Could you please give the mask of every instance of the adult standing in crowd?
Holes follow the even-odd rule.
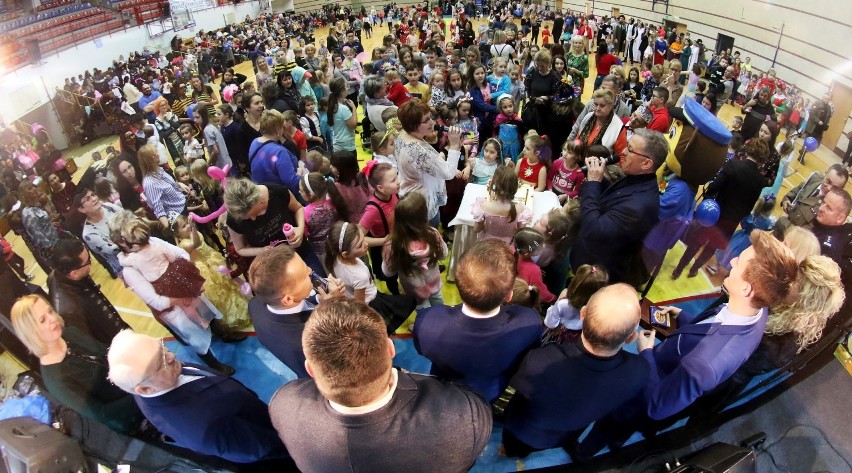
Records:
[[[583,37],[575,34],[571,39],[570,48],[565,57],[565,66],[568,73],[572,77],[572,82],[575,87],[579,87],[581,96],[585,85],[585,79],[589,77],[589,61],[588,54],[586,54]],[[600,84],[596,78],[596,89]],[[606,74],[610,73],[607,70]]]
[[[121,210],[119,206],[102,202],[91,188],[81,187],[80,192],[75,196],[74,205],[77,211],[85,216],[85,221],[83,225],[82,238],[85,243],[99,258],[114,279],[121,274],[121,267],[117,257],[120,250],[111,240],[108,225],[108,221],[110,217]],[[106,344],[110,340],[100,340]]]
[[[316,308],[306,324],[302,338],[306,361],[305,366],[312,379],[293,380],[277,391],[270,401],[269,412],[274,426],[301,471],[427,471],[435,468],[435,453],[440,452],[443,471],[466,471],[472,466],[490,438],[492,419],[490,409],[483,399],[468,388],[455,384],[446,384],[432,377],[403,372],[392,366],[395,349],[380,315],[364,303],[350,298],[339,297],[326,300]]]
[[[578,127],[578,133],[576,137],[587,148],[596,144],[600,144],[608,148],[615,155],[624,160],[627,150],[626,128],[615,112],[615,94],[611,91],[603,88],[595,91],[592,95],[593,113],[588,114],[583,118]]]
[[[550,122],[551,112],[550,108],[553,96],[557,91],[560,79],[552,67],[553,61],[549,51],[542,49],[535,56],[535,67],[526,75],[525,84],[528,100],[522,115],[525,126],[529,129],[535,129],[541,134],[547,134],[551,127],[557,125]]]
[[[616,284],[599,290],[590,298],[588,304],[580,309],[582,332],[578,343],[552,343],[530,351],[524,359],[510,383],[515,392],[506,407],[503,440],[507,455],[523,457],[534,451],[551,448],[567,447],[576,441],[588,425],[606,415],[639,393],[647,381],[649,368],[637,355],[622,350],[622,346],[636,339],[641,310],[633,288],[625,284]],[[581,383],[589,389],[576,389]]]
[[[810,227],[821,244],[821,253],[842,265],[847,265],[848,258],[852,255],[852,248],[850,244],[852,240],[852,224],[846,223],[852,208],[852,198],[844,189],[834,187],[825,196],[816,217]]]
[[[237,463],[246,463],[287,458],[287,451],[275,434],[265,404],[251,391],[234,379],[217,375],[199,367],[183,363],[158,339],[126,330],[114,338],[108,353],[109,380],[122,390],[132,395],[145,417],[161,432],[174,440],[177,445],[204,455],[212,455]]]
[[[254,140],[249,149],[249,158],[252,180],[256,183],[273,183],[285,186],[294,196],[299,195],[298,159],[281,142],[284,137],[285,120],[282,114],[276,110],[264,110],[261,117],[259,131],[263,134]]]
[[[600,88],[602,82],[607,75],[609,75],[611,67],[618,64],[618,58],[609,52],[606,42],[602,42],[598,44],[596,56],[596,66],[597,74],[594,83],[594,90]]]
[[[48,275],[48,287],[52,304],[69,325],[76,328],[88,336],[105,345],[121,330],[129,327],[121,318],[114,307],[90,276],[92,259],[88,249],[78,239],[61,240],[56,246],[53,257],[54,270]]]
[[[758,139],[750,141],[745,147],[746,160],[733,159],[727,162],[707,187],[704,196],[716,199],[721,210],[719,221],[713,226],[705,227],[696,218],[682,238],[687,247],[672,274],[672,279],[677,279],[692,259],[698,255],[688,274],[690,278],[695,277],[702,266],[713,256],[714,252],[727,247],[731,237],[743,218],[751,212],[765,184],[760,174],[759,167],[765,160],[769,154],[767,142]],[[701,254],[697,252],[703,247]]]
[[[582,130],[581,125],[585,122],[585,118],[595,111],[595,103],[593,99],[589,101],[574,123],[568,138],[572,140],[576,138]],[[620,96],[623,85],[623,81],[618,75],[608,75],[602,80],[601,89],[610,90],[615,97]],[[620,118],[625,118],[629,117],[631,113],[630,106],[627,102],[620,100],[615,100],[614,107],[615,114]]]
[[[821,142],[824,131],[828,129],[829,121],[832,115],[831,98],[830,93],[826,93],[821,99],[815,101],[809,112],[808,122],[805,131],[806,134],[815,138]]]
[[[145,145],[138,150],[139,168],[142,175],[142,186],[146,201],[149,205],[154,215],[164,229],[170,229],[170,219],[185,212],[186,208],[186,195],[182,186],[160,167],[158,155],[156,149],[153,145]]]
[[[472,22],[469,19],[464,21],[464,27],[459,34],[461,45],[463,49],[467,49],[468,47],[473,46],[476,35],[475,31],[474,31]]]
[[[263,98],[260,93],[255,92],[244,94],[242,99],[241,104],[245,112],[244,120],[240,121],[237,137],[234,141],[236,148],[235,152],[231,154],[232,160],[236,166],[241,176],[251,177],[251,164],[249,158],[249,150],[255,140],[261,136],[260,126],[261,118],[265,108]]]
[[[435,136],[434,123],[429,106],[416,99],[403,104],[398,111],[398,116],[404,132],[396,138],[395,155],[399,166],[400,194],[404,195],[410,192],[418,192],[423,195],[426,201],[430,224],[437,228],[439,220],[439,208],[447,203],[446,181],[455,177],[460,156],[461,139],[459,130],[453,128],[447,133],[448,143],[447,159],[426,141],[427,136]]]
[[[41,295],[26,295],[19,299],[10,310],[10,317],[15,333],[22,342],[39,360],[41,376],[46,390],[63,405],[85,417],[102,423],[114,431],[124,434],[131,434],[138,431],[144,419],[133,399],[108,381],[106,363],[106,346],[73,326],[65,327],[63,319]]]
[[[145,198],[142,189],[142,175],[135,155],[123,153],[114,159],[110,166],[113,175],[115,179],[115,186],[118,193],[122,209],[134,212],[140,211],[146,214],[150,211],[144,200]],[[148,216],[153,218],[153,213]]]
[[[201,77],[195,74],[190,81],[190,90],[192,94],[193,101],[196,105],[196,113],[201,113],[205,111],[211,117],[215,117],[215,107],[219,102],[215,95],[211,86],[203,83]]]
[[[589,170],[581,191],[581,212],[579,233],[571,252],[571,264],[575,272],[582,264],[599,264],[609,271],[611,282],[629,282],[635,286],[643,281],[645,275],[641,263],[640,253],[643,240],[657,222],[660,202],[655,172],[663,163],[669,152],[669,146],[663,134],[648,129],[640,129],[635,131],[631,139],[622,164],[626,176],[611,185],[603,180],[605,168],[602,158],[590,157],[585,160]]]
[[[174,162],[179,164],[183,162],[183,151],[184,143],[179,133],[180,121],[176,114],[172,113],[171,108],[168,102],[165,98],[160,98],[151,104],[155,116],[154,125],[162,141],[168,150]]]
[[[365,95],[365,112],[373,126],[378,131],[385,131],[387,127],[381,118],[382,112],[388,108],[394,106],[393,102],[387,99],[387,84],[385,80],[378,76],[371,76],[366,79],[364,87]]]
[[[33,256],[45,272],[49,273],[52,268],[51,258],[53,248],[59,240],[60,236],[57,226],[59,216],[52,207],[46,208],[42,202],[42,193],[31,181],[23,181],[19,186],[19,196],[23,208],[21,212],[22,224],[32,244]]]
[[[225,190],[224,200],[228,210],[227,225],[235,251],[244,258],[252,258],[265,251],[270,247],[286,242],[297,252],[305,263],[320,274],[326,274],[318,258],[308,245],[304,244],[305,220],[304,209],[288,188],[275,183],[255,184],[246,179],[230,179]],[[292,226],[293,233],[289,238],[284,235],[282,227],[285,223]]]
[[[766,232],[754,231],[751,235],[752,246],[732,260],[732,271],[722,284],[729,296],[729,303],[692,315],[673,306],[660,309],[678,319],[678,329],[659,344],[655,344],[655,330],[642,331],[637,343],[639,355],[647,360],[652,372],[642,395],[596,424],[581,444],[580,450],[587,455],[594,455],[606,441],[624,441],[636,430],[656,430],[654,421],[661,421],[680,413],[702,395],[712,390],[730,377],[752,354],[763,337],[767,319],[767,311],[781,303],[796,280],[798,264],[789,248]]]
[[[327,113],[328,117],[328,123],[332,128],[332,144],[334,152],[343,151],[356,152],[355,137],[355,129],[358,125],[356,107],[352,100],[347,97],[347,83],[343,78],[335,77],[331,82],[329,86],[331,92],[329,98],[328,109]]]

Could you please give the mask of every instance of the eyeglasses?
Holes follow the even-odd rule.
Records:
[[[433,119],[430,115],[426,120],[419,122],[422,124],[427,124],[433,121]]]
[[[167,358],[167,350],[165,346],[163,340],[161,340],[161,361],[160,359],[161,364],[155,372],[150,375],[146,377],[137,384],[137,386],[142,384],[146,382],[158,374],[166,369],[171,363],[168,363]]]
[[[82,201],[89,201],[98,200],[98,199],[97,195],[93,194],[88,194],[84,196],[83,196],[81,200]]]
[[[632,147],[633,146],[628,145],[627,150],[628,153],[636,154],[645,158],[653,161],[653,158],[645,154],[640,153],[635,151]]]
[[[90,255],[87,250],[86,255],[86,261],[82,264],[80,265],[76,268],[73,270],[79,270],[91,265],[91,255]]]

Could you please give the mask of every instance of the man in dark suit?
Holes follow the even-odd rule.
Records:
[[[307,370],[312,378],[291,381],[278,390],[270,401],[269,410],[274,425],[297,465],[303,471],[423,472],[430,471],[468,471],[489,440],[492,426],[491,410],[481,397],[462,385],[443,382],[433,377],[405,372],[391,366],[395,351],[393,340],[389,340],[383,318],[365,303],[346,297],[337,297],[321,303],[307,322],[303,336]]]
[[[781,303],[796,279],[798,266],[790,249],[767,232],[755,231],[751,234],[752,245],[731,262],[732,270],[723,283],[723,288],[730,298],[728,303],[707,310],[695,316],[689,315],[674,307],[661,307],[660,312],[677,318],[678,330],[655,346],[655,330],[644,330],[637,341],[638,354],[650,364],[650,375],[644,390],[637,398],[596,424],[580,446],[585,455],[593,455],[608,442],[612,446],[619,445],[636,430],[652,432],[671,423],[685,408],[729,378],[752,354],[762,338],[769,309]]]
[[[597,291],[579,312],[583,325],[580,340],[576,343],[553,343],[529,352],[510,383],[515,392],[504,412],[503,442],[508,456],[525,456],[532,451],[572,445],[589,424],[606,415],[641,392],[647,381],[649,366],[639,356],[622,350],[622,344],[633,342],[640,319],[640,305],[633,288],[625,284],[615,284]]]
[[[159,431],[173,439],[180,446],[205,455],[211,455],[236,463],[245,463],[288,458],[288,454],[271,423],[266,405],[251,391],[234,379],[216,375],[199,368],[185,366],[157,339],[128,330],[123,330],[114,338],[108,354],[110,381],[123,390],[134,395],[137,403],[146,417]]]
[[[511,299],[515,278],[517,273],[514,254],[508,244],[500,240],[492,239],[479,242],[465,253],[456,269],[457,285],[463,304],[454,307],[436,306],[420,312],[416,318],[413,331],[415,348],[418,352],[432,361],[431,373],[441,379],[466,384],[478,392],[489,402],[495,401],[507,384],[526,352],[540,343],[542,325],[540,316],[532,309],[515,305],[502,305]]]
[[[579,233],[571,252],[571,264],[575,272],[582,264],[600,264],[608,270],[611,282],[626,282],[635,286],[644,281],[645,276],[639,267],[641,263],[640,253],[643,240],[659,219],[659,192],[655,172],[663,163],[669,152],[669,145],[663,134],[651,130],[641,129],[635,131],[628,144],[628,150],[622,164],[626,176],[612,184],[604,180],[605,167],[604,158],[590,157],[585,160],[588,167],[587,179],[581,191],[581,212]]]

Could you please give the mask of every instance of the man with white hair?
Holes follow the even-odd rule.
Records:
[[[136,333],[128,329],[118,333],[113,340],[108,355],[110,381],[123,390],[134,395],[137,404],[145,416],[159,431],[173,439],[177,445],[205,455],[216,456],[235,463],[250,463],[258,461],[289,458],[270,420],[266,405],[251,391],[234,379],[213,374],[199,367],[182,364],[164,345],[162,340]]]

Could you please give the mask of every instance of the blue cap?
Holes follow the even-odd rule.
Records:
[[[692,126],[699,132],[718,144],[725,145],[729,144],[732,139],[732,135],[721,120],[693,99],[685,99],[684,108],[684,112],[687,119]]]

